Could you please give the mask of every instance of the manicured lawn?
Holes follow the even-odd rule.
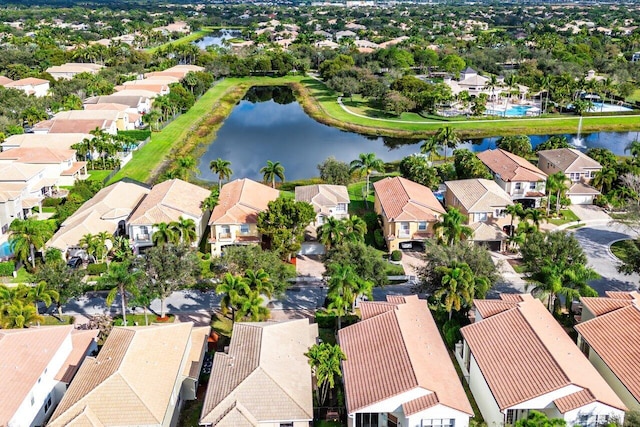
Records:
[[[108,170],[92,170],[88,172],[89,176],[88,180],[95,181],[103,182],[108,176],[112,171]]]
[[[557,226],[567,223],[572,222],[579,221],[579,218],[569,209],[565,210],[560,210],[561,217],[557,218],[549,218],[548,222]]]
[[[132,326],[136,324],[136,321],[139,326],[145,326],[145,318],[144,314],[136,314],[132,315],[127,313],[127,325]],[[156,315],[149,311],[148,312],[148,320],[149,324],[156,323],[161,323],[157,319]],[[121,316],[116,316],[114,319],[114,326],[122,326],[122,320]],[[168,320],[161,322],[162,323],[173,323],[175,319],[174,315],[170,314],[167,314]]]
[[[386,267],[385,272],[387,276],[403,276],[405,273],[403,266],[397,264],[387,263]]]
[[[44,321],[39,324],[44,325],[51,325],[55,326],[60,325],[65,325],[72,324],[74,319],[73,316],[65,315],[61,316],[62,322],[57,318],[53,316],[49,315],[45,315],[44,317]]]
[[[627,258],[627,255],[625,245],[626,240],[621,240],[623,241],[618,241],[613,243],[610,247],[611,252],[619,259],[624,262]]]
[[[146,49],[147,52],[151,54],[160,49],[169,45],[174,45],[174,46],[183,44],[187,44],[192,42],[198,40],[203,37],[207,34],[211,32],[208,28],[197,31],[185,36],[167,43]]]
[[[223,336],[231,337],[232,328],[232,324],[231,319],[219,313],[213,312],[211,320],[212,324],[211,325],[214,331]]]
[[[201,398],[201,400],[186,401],[182,410],[180,414],[178,425],[180,427],[199,427],[199,420],[204,402]]]
[[[17,271],[17,275],[15,278],[13,277],[10,278],[10,282],[13,283],[31,283],[33,279],[33,277],[29,272],[28,274],[27,270],[23,267]]]

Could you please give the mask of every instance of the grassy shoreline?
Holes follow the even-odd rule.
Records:
[[[463,121],[437,121],[427,118],[417,122],[415,114],[402,115],[399,120],[390,121],[356,116],[345,111],[337,101],[337,94],[316,79],[306,76],[287,76],[283,77],[261,77],[227,78],[219,82],[199,99],[190,110],[178,117],[159,132],[153,133],[150,142],[141,149],[135,152],[132,160],[110,180],[110,184],[126,177],[150,184],[170,163],[173,158],[190,155],[197,159],[215,138],[216,133],[235,106],[252,86],[269,86],[286,85],[292,88],[296,98],[306,113],[318,122],[347,131],[368,135],[418,139],[427,137],[443,126],[451,126],[459,132],[462,138],[498,136],[518,134],[556,134],[577,132],[579,116],[518,119],[475,119]],[[631,131],[640,129],[640,115],[632,116],[598,117],[584,117],[582,131],[586,133],[598,131]]]

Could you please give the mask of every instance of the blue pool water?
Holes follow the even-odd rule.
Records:
[[[486,115],[492,115],[510,117],[514,117],[525,116],[527,112],[534,107],[528,106],[515,105],[509,107],[506,111],[494,110],[487,110]]]
[[[0,244],[0,257],[9,257],[13,256],[13,252],[10,247],[10,244],[7,242],[2,242],[4,243]]]

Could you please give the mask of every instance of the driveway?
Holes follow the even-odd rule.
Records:
[[[325,271],[325,267],[322,261],[322,255],[297,255],[296,264],[296,268],[298,279],[309,280],[322,280],[322,277]]]
[[[608,214],[604,212],[602,208],[594,205],[572,205],[568,208],[582,221],[611,221],[612,219]]]
[[[594,225],[577,229],[574,234],[577,239],[583,248],[588,260],[588,266],[593,269],[602,277],[589,283],[602,297],[607,290],[622,291],[632,291],[638,289],[640,282],[640,276],[636,274],[630,275],[625,275],[617,271],[617,267],[619,263],[618,259],[610,252],[609,246],[614,242],[620,240],[629,239],[636,236],[634,232],[627,227],[618,223],[613,222],[602,225]]]

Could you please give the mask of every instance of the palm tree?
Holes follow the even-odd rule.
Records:
[[[268,273],[264,271],[265,270],[261,268],[256,271],[248,268],[245,272],[244,279],[246,284],[251,291],[256,291],[260,294],[264,295],[269,298],[271,298],[274,288],[273,282],[271,280]]]
[[[344,222],[333,217],[327,217],[322,225],[317,228],[317,240],[321,243],[328,249],[342,242],[345,234],[345,224]]]
[[[278,178],[282,181],[285,181],[284,168],[279,162],[272,162],[271,160],[267,160],[267,165],[260,169],[260,173],[263,174],[263,178],[265,182],[271,182],[272,189],[275,188],[275,179]]]
[[[507,206],[506,209],[506,213],[510,215],[510,236],[513,236],[514,232],[514,226],[513,228],[514,218],[516,216],[520,216],[523,212],[523,208],[522,204],[518,203],[515,203],[515,204]]]
[[[361,176],[366,174],[366,186],[365,202],[368,207],[369,185],[371,172],[376,171],[382,173],[384,170],[384,164],[382,160],[376,157],[375,153],[360,153],[359,158],[350,162],[350,173],[358,172]]]
[[[241,296],[238,302],[238,309],[237,314],[239,318],[248,318],[252,321],[262,321],[269,318],[270,312],[268,308],[264,306],[264,301],[259,292],[255,291],[249,291],[247,295]]]
[[[123,319],[123,325],[127,327],[126,312],[126,296],[127,292],[137,296],[138,290],[136,285],[142,274],[139,270],[132,270],[130,262],[112,262],[109,266],[106,273],[98,279],[98,283],[111,287],[111,289],[106,298],[106,304],[109,308],[113,303],[117,295],[120,294],[122,315]]]
[[[185,156],[179,157],[175,160],[175,173],[178,178],[188,182],[189,180],[190,173],[196,169],[197,164],[195,160],[192,156]]]
[[[438,129],[434,138],[438,143],[438,144],[444,148],[445,156],[445,163],[447,160],[447,148],[455,149],[461,141],[455,130],[449,126],[445,126],[445,127]]]
[[[346,360],[346,356],[337,344],[322,343],[318,344],[314,344],[305,355],[307,357],[313,373],[316,379],[317,405],[322,406],[327,396],[328,392],[334,388],[336,379],[342,376],[341,366],[341,362]]]
[[[222,184],[222,179],[229,179],[233,172],[230,167],[231,163],[230,161],[219,158],[211,161],[209,167],[212,172],[218,174],[219,182],[218,188],[220,189]]]
[[[474,294],[474,276],[468,264],[454,261],[448,266],[441,266],[436,268],[437,272],[442,275],[441,283],[443,287],[434,292],[434,296],[437,300],[441,300],[444,296],[444,306],[449,315],[450,320],[452,316],[452,310],[459,311],[463,305],[467,305],[471,304]]]
[[[236,318],[236,312],[242,297],[247,295],[251,291],[242,277],[233,275],[230,273],[226,273],[222,281],[217,285],[215,290],[218,295],[223,295],[221,302],[221,308],[224,315],[231,311],[231,316],[232,326]]]
[[[456,208],[450,207],[446,213],[442,215],[439,222],[435,223],[433,227],[435,231],[440,231],[439,240],[444,243],[450,245],[458,241],[471,237],[474,234],[472,229],[463,224],[467,222],[467,217],[461,214],[461,212]]]
[[[9,228],[11,235],[9,238],[10,247],[18,260],[24,262],[30,259],[32,267],[35,268],[35,250],[43,247],[45,243],[53,234],[52,230],[48,224],[42,221],[38,221],[30,218],[25,220],[15,219],[11,224]]]
[[[531,219],[534,226],[537,232],[539,229],[541,220],[545,218],[546,216],[541,210],[533,208],[525,209],[526,217]]]
[[[178,221],[170,223],[169,226],[174,232],[178,236],[179,242],[188,245],[194,244],[198,236],[197,235],[195,220],[186,218],[180,217]]]
[[[59,299],[59,294],[56,290],[52,289],[47,289],[47,283],[42,281],[29,288],[26,295],[28,300],[33,301],[36,313],[39,313],[38,308],[38,302],[42,301],[45,305],[45,307],[49,307],[53,301],[57,302]],[[39,327],[39,320],[38,325]]]
[[[592,182],[593,186],[597,188],[604,194],[608,193],[611,189],[613,185],[618,178],[618,175],[615,169],[611,168],[603,167],[601,170],[597,171],[594,177]]]
[[[180,238],[173,227],[169,224],[163,222],[155,225],[155,229],[153,233],[152,240],[153,244],[157,246],[162,246],[168,243],[178,243]]]
[[[113,246],[111,250],[111,256],[113,261],[118,262],[122,262],[130,258],[133,254],[130,244],[129,240],[123,236],[116,236],[114,239]]]
[[[629,152],[634,159],[640,158],[640,140],[636,139],[635,140],[629,143],[625,148],[624,153]]]
[[[361,218],[356,215],[352,215],[348,218],[343,219],[345,234],[345,239],[351,241],[364,241],[365,236],[367,232],[367,226],[365,221]]]
[[[547,186],[546,186],[548,195],[547,206],[547,216],[550,209],[550,196],[552,192],[556,191],[556,215],[559,214],[560,206],[560,198],[569,188],[567,184],[567,179],[566,175],[562,172],[558,172],[551,175],[547,178]]]
[[[201,207],[203,211],[208,211],[206,210],[212,211],[218,205],[219,201],[219,193],[218,189],[213,189],[215,190],[212,190],[210,195],[202,202],[202,206]]]
[[[435,138],[431,137],[424,140],[420,147],[420,152],[423,154],[427,155],[428,160],[432,162],[433,153],[437,152],[438,147],[439,145]]]
[[[34,322],[40,322],[44,320],[43,316],[39,315],[35,307],[21,300],[17,300],[4,308],[2,315],[0,318],[2,328],[8,329],[15,328],[23,328],[27,327]]]
[[[335,263],[329,265],[328,270],[330,273],[330,277],[328,281],[328,286],[327,297],[330,301],[329,308],[335,310],[338,316],[338,329],[341,329],[341,317],[347,314],[348,311],[353,309],[356,298],[360,293],[370,294],[372,283],[362,283],[364,280],[358,276],[352,265],[344,265]]]

